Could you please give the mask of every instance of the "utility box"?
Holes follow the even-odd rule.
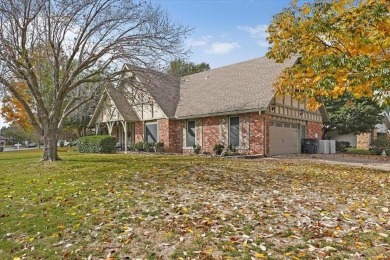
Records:
[[[329,153],[331,154],[335,154],[336,152],[336,140],[328,140],[329,142]]]
[[[323,154],[329,154],[329,145],[328,140],[320,140],[319,143],[318,149],[318,153]]]
[[[336,141],[334,140],[320,140],[319,143],[318,149],[318,153],[323,154],[332,154],[336,153]]]

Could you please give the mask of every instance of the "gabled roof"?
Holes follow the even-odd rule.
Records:
[[[139,83],[140,87],[150,94],[168,118],[191,118],[208,116],[265,110],[273,99],[275,92],[273,84],[285,68],[293,66],[299,57],[297,57],[287,60],[283,63],[278,63],[266,57],[263,57],[243,62],[182,77],[181,80],[177,77],[159,72],[130,65],[126,65],[125,71],[130,72],[123,75],[121,84],[116,88],[112,86],[108,87],[106,92],[103,96],[93,117],[91,123],[95,122],[99,112],[108,95],[110,96],[117,108],[126,121],[135,121],[139,120],[136,114],[124,94],[124,86],[127,84]]]
[[[212,115],[217,114],[230,113],[248,111],[258,111],[267,107],[271,101],[275,93],[273,84],[277,78],[286,67],[293,66],[297,59],[295,58],[288,60],[283,63],[278,63],[265,57],[259,58],[199,73],[187,76],[181,78],[180,98],[175,115],[176,118],[186,118]]]
[[[102,110],[106,101],[108,97],[112,100],[119,112],[121,114],[125,121],[138,121],[139,119],[137,115],[130,104],[127,100],[124,94],[113,86],[109,85],[110,86],[106,86],[106,90],[103,94],[99,102],[89,123],[89,126],[94,126],[92,125],[96,122],[97,118]]]
[[[139,119],[136,113],[128,101],[124,93],[121,92],[117,89],[113,87],[107,87],[106,89],[109,96],[124,119],[126,121],[135,121],[139,120]]]
[[[180,85],[180,79],[173,75],[166,74],[156,71],[133,66],[129,65],[126,65],[129,71],[130,71],[134,74],[141,85],[153,98],[164,113],[168,118],[173,118],[179,101]]]

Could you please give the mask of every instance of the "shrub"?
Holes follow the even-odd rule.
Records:
[[[390,140],[388,137],[384,136],[379,136],[378,138],[372,141],[370,147],[369,146],[369,150],[372,154],[376,154],[378,155],[382,154],[383,151],[385,151],[387,155],[390,155]]]
[[[195,145],[193,146],[194,152],[195,154],[199,154],[201,149],[201,146],[199,145]]]
[[[237,151],[235,146],[231,144],[229,144],[228,148],[231,153],[236,153]]]
[[[79,147],[78,145],[79,152],[84,153],[111,153],[114,151],[116,143],[116,138],[112,136],[106,135],[98,135],[96,136],[86,136],[79,138]]]
[[[152,152],[156,151],[154,150],[155,146],[154,148],[154,143],[150,142],[145,142],[143,143],[144,151],[147,152]]]
[[[164,150],[164,143],[162,142],[158,142],[154,144],[155,151],[158,152],[163,152]]]
[[[349,148],[346,149],[348,154],[356,154],[367,155],[372,154],[369,150],[365,149]]]
[[[218,143],[217,145],[216,143],[213,149],[213,150],[216,154],[217,155],[221,155],[222,152],[225,147],[223,144]]]
[[[336,151],[339,152],[345,152],[348,150],[346,149],[350,147],[350,143],[346,141],[336,141]]]
[[[135,151],[136,150],[135,147],[135,143],[131,142],[129,143],[128,144],[128,151]]]
[[[65,142],[63,141],[65,140],[60,140],[59,145],[61,146],[59,147],[64,147]]]
[[[139,142],[135,144],[134,145],[134,149],[137,151],[144,151],[144,142]]]

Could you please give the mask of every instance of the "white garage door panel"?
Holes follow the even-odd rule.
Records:
[[[271,126],[270,129],[270,155],[277,155],[286,154],[297,153],[299,152],[298,147],[298,129],[296,128],[281,127]]]

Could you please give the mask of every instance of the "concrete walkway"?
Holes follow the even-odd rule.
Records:
[[[277,156],[271,158],[279,160],[298,161],[303,161],[313,163],[324,163],[334,165],[339,165],[355,167],[360,167],[373,169],[386,171],[390,171],[390,157],[377,156],[373,155],[368,155],[330,154],[329,155],[317,154],[306,155],[302,154],[293,155]]]

